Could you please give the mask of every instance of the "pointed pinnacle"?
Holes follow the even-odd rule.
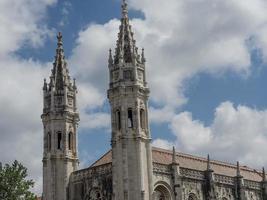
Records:
[[[63,37],[61,32],[59,32],[57,36],[58,42],[57,44],[59,49],[61,47],[63,46],[63,40],[62,39]]]
[[[141,57],[142,61],[141,59],[142,63],[143,63],[147,62],[146,61],[145,55],[144,48],[142,48],[142,59]]]
[[[176,162],[176,158],[175,147],[173,145],[173,149],[172,162],[175,163]]]
[[[128,18],[128,10],[126,0],[122,0],[122,17],[124,18]]]
[[[109,49],[109,64],[113,64],[112,51],[113,50]]]
[[[265,168],[263,166],[262,173],[262,181],[265,182],[266,182],[266,177]]]
[[[46,79],[44,79],[44,83],[43,90],[45,90],[46,92],[47,88],[47,84]]]
[[[74,77],[73,82],[73,88],[76,89],[77,89],[76,83],[76,79]]]
[[[239,162],[238,160],[237,162],[237,170],[236,175],[239,177],[241,177],[240,167]]]
[[[207,170],[211,170],[210,157],[209,153],[207,156]]]

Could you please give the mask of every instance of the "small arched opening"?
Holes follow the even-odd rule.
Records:
[[[128,128],[133,128],[133,113],[131,108],[129,108],[128,111]]]
[[[145,110],[144,109],[140,109],[140,124],[142,129],[145,129]]]
[[[60,149],[58,150],[62,149],[62,134],[63,133],[59,132],[57,134],[57,149]]]
[[[68,135],[68,146],[69,150],[72,150],[73,148],[73,134],[71,131]]]

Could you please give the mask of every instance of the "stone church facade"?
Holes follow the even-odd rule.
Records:
[[[146,77],[146,61],[143,48],[140,54],[136,44],[128,16],[127,4],[123,0],[121,24],[114,56],[110,49],[108,63],[110,82],[108,92],[108,98],[110,103],[112,128],[111,141],[111,150],[89,167],[85,169],[78,170],[77,135],[79,116],[76,104],[77,89],[75,80],[71,80],[64,55],[62,36],[59,32],[55,61],[49,83],[44,80],[43,93],[44,100],[42,119],[44,130],[43,174],[43,200],[267,200],[267,183],[264,169],[260,172],[245,166],[235,165],[219,161],[210,160],[210,158],[203,158],[178,152],[151,147],[151,135],[149,130],[148,109],[149,90]]]

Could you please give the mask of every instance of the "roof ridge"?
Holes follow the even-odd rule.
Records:
[[[190,154],[182,152],[176,152],[176,156],[178,156],[187,158],[195,160],[198,160],[202,162],[207,162],[207,158],[201,157],[202,156],[197,156]],[[210,160],[211,164],[219,165],[222,166],[236,169],[236,165],[232,163],[224,161],[216,160],[212,159]],[[247,166],[240,166],[241,170],[256,173],[260,173],[260,170],[255,169]],[[170,150],[157,147],[152,147],[152,151],[164,152],[172,155],[173,154]]]
[[[112,149],[111,149],[104,154],[97,160],[92,164],[87,168],[96,167],[94,165],[103,158],[111,152],[112,152]]]

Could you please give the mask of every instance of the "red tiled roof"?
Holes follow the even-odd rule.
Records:
[[[180,167],[185,168],[196,170],[203,171],[207,169],[207,159],[205,158],[200,157],[182,153],[176,153],[176,160],[178,164],[179,162]],[[233,177],[236,176],[236,165],[235,165],[220,161],[211,160],[211,167],[214,171],[214,173]],[[153,163],[156,163],[168,165],[172,163],[172,151],[153,147],[152,149],[152,153]],[[262,173],[254,169],[244,166],[240,166],[241,171],[241,175],[246,179],[260,182],[262,179],[261,174]],[[110,150],[92,165],[91,167],[95,167],[110,163],[112,162],[112,154],[111,150]]]

